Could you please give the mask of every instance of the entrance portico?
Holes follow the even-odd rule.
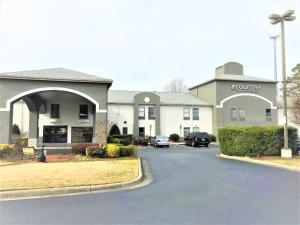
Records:
[[[95,131],[95,127],[101,123],[102,129],[106,129],[107,111],[107,92],[113,81],[111,80],[62,68],[51,69],[6,73],[0,73],[0,143],[11,143],[12,119],[13,112],[13,104],[22,99],[26,104],[30,112],[29,115],[28,144],[31,146],[37,146],[46,143],[93,142],[104,141],[106,137],[98,137]]]

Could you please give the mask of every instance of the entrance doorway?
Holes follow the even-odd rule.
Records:
[[[145,128],[143,127],[139,127],[139,137],[145,137]]]
[[[67,126],[44,126],[43,129],[43,142],[46,143],[67,143],[67,135],[68,131],[67,130]]]

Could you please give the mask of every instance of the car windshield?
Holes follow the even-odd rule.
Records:
[[[198,132],[200,133],[196,133],[196,136],[199,138],[209,138],[208,134],[205,132]]]
[[[156,137],[156,139],[161,140],[166,140],[166,142],[169,138],[163,135],[160,135]]]

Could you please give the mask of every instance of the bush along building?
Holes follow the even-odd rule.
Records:
[[[97,125],[101,124],[103,130],[107,130],[107,133],[133,134],[135,136],[154,136],[160,134],[168,136],[173,133],[177,133],[182,138],[190,132],[203,131],[217,135],[218,128],[236,125],[273,125],[278,123],[276,93],[276,81],[243,75],[243,65],[235,62],[229,62],[220,67],[216,68],[216,73],[213,79],[190,88],[188,93],[147,92],[141,91],[109,90],[112,80],[71,70],[60,68],[4,73],[0,73],[0,143],[11,143],[12,124],[18,124],[21,133],[26,133],[29,138],[29,145],[35,146],[44,144],[51,145],[67,145],[72,143],[95,142],[106,139],[106,135],[103,131],[101,137],[97,136]]]

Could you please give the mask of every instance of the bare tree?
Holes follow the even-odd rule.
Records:
[[[293,74],[287,79],[287,91],[289,102],[288,116],[291,122],[296,123],[294,124],[300,125],[300,64],[299,62],[292,70]]]
[[[187,86],[184,82],[183,79],[179,78],[174,78],[174,79],[169,82],[169,83],[164,86],[164,91],[168,92],[177,93],[184,93],[188,92],[188,90]]]
[[[104,121],[99,119],[99,120],[96,121],[95,129],[95,133],[98,138],[99,144],[100,148],[101,147],[105,144],[106,144],[106,139],[108,135],[110,130],[114,123],[109,121]]]

